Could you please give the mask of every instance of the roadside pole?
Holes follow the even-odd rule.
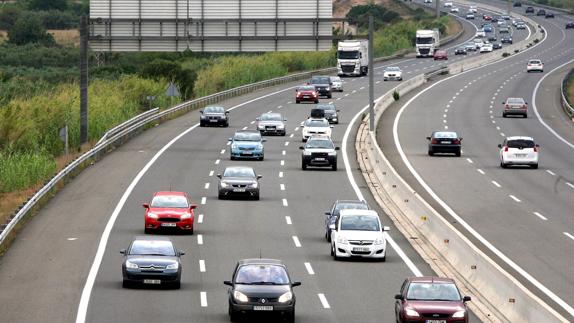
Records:
[[[511,0],[508,0],[507,3],[507,15],[510,16],[511,14]]]
[[[436,17],[437,19],[440,18],[440,0],[436,0]]]
[[[369,59],[368,66],[369,88],[369,119],[370,121],[369,126],[369,130],[374,132],[375,130],[374,120],[375,116],[374,111],[374,78],[373,55],[374,57],[373,38],[374,22],[372,14],[369,17],[368,48]]]
[[[80,35],[80,144],[85,144],[88,140],[88,41],[89,37],[88,32],[88,16],[81,16]]]

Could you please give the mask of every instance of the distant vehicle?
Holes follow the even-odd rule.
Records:
[[[518,30],[522,30],[526,29],[526,25],[523,23],[520,23],[516,24],[515,28]]]
[[[457,7],[452,7],[450,10],[451,13],[459,13],[459,8]]]
[[[424,0],[424,3],[432,3],[432,0]]]
[[[537,170],[539,161],[539,145],[535,144],[533,137],[515,136],[505,138],[503,143],[498,145],[500,152],[499,156],[500,160],[500,166],[503,168],[513,165],[526,165]]]
[[[490,43],[485,43],[481,46],[480,51],[480,53],[488,53],[493,51],[493,45]]]
[[[459,157],[461,156],[461,144],[462,138],[458,136],[457,132],[449,131],[435,131],[426,139],[429,141],[428,146],[428,155],[433,156],[437,153],[452,153]]]
[[[223,282],[230,287],[228,290],[228,312],[230,321],[234,322],[239,321],[244,314],[267,313],[273,314],[279,316],[284,319],[289,323],[295,323],[295,312],[296,298],[292,287],[300,286],[301,282],[293,282],[290,277],[286,267],[282,261],[273,259],[248,259],[240,260],[236,265],[232,276],[232,280]]]
[[[478,11],[478,9],[476,5],[470,5],[469,9],[468,11],[472,13],[477,13]]]
[[[311,110],[311,117],[314,117],[314,111],[312,110],[322,110],[321,117],[327,119],[327,121],[331,124],[338,124],[340,120],[338,113],[340,110],[336,109],[338,108],[333,104],[319,104]]]
[[[513,3],[513,7],[521,7],[522,5],[522,3],[518,1]]]
[[[330,78],[332,85],[332,91],[344,92],[343,91],[343,83],[340,77],[338,76],[331,76]]]
[[[494,35],[490,36],[488,38],[489,43],[490,42],[496,42],[498,40],[496,36]]]
[[[327,119],[323,118],[308,118],[302,125],[302,141],[304,142],[308,140],[311,136],[316,135],[323,135],[331,137],[332,127],[329,123]]]
[[[469,42],[464,45],[464,47],[465,47],[467,51],[476,51],[477,49],[477,47],[475,43],[473,42]]]
[[[286,135],[286,130],[285,123],[286,119],[279,113],[264,113],[256,119],[256,125],[257,129],[262,135],[273,134],[284,136]]]
[[[516,18],[512,20],[512,25],[516,26],[518,24],[523,24],[525,23],[522,19],[518,18]]]
[[[180,289],[182,266],[180,259],[185,253],[176,249],[172,242],[168,237],[152,236],[136,236],[128,248],[119,251],[123,255],[122,272],[123,280],[122,287],[127,288],[136,283],[147,285],[170,285],[176,289]]]
[[[531,13],[533,14],[535,11],[533,7],[532,6],[528,6],[525,10],[525,12],[526,14]]]
[[[475,33],[475,37],[486,37],[486,32],[483,30],[477,30],[476,35]]]
[[[548,12],[545,14],[545,18],[555,18],[555,17],[554,13],[550,12]]]
[[[501,27],[507,26],[507,22],[505,20],[501,19],[500,18],[497,22],[497,24],[500,28]]]
[[[465,47],[457,47],[455,51],[455,55],[467,55],[467,48]]]
[[[501,26],[499,29],[499,34],[510,33],[510,27],[506,26]]]
[[[536,16],[544,16],[546,15],[546,11],[544,9],[540,9],[536,12]]]
[[[502,44],[497,42],[496,42],[491,45],[493,45],[493,49],[495,50],[500,49],[502,48]]]
[[[259,130],[241,130],[236,132],[232,138],[229,138],[230,146],[230,160],[241,159],[255,159],[263,161],[264,159],[264,146],[263,144],[266,140],[262,138],[261,134]]]
[[[507,117],[509,115],[520,115],[524,117],[525,118],[527,118],[528,110],[528,103],[522,98],[516,98],[510,97],[504,102],[502,102],[503,106],[503,111],[502,115],[503,117]]]
[[[492,25],[488,24],[488,25],[483,26],[483,29],[482,30],[486,33],[491,33],[493,32],[493,28]]]
[[[200,128],[209,125],[221,125],[228,128],[230,120],[229,115],[229,111],[226,111],[225,108],[218,106],[208,106],[198,112],[202,115],[200,115]]]
[[[416,33],[415,45],[416,53],[417,58],[422,57],[431,57],[435,52],[438,48],[440,44],[440,34],[438,29],[434,29],[432,30],[417,30]]]
[[[444,2],[444,7],[453,7],[453,3],[449,1],[448,2]]]
[[[474,13],[470,12],[468,12],[465,17],[466,17],[467,20],[474,20],[475,18],[475,17]]]
[[[567,24],[566,22],[565,29],[574,29],[574,22],[568,22]]]
[[[434,55],[434,60],[448,60],[448,54],[446,50],[437,50]]]
[[[226,167],[223,174],[216,174],[219,179],[218,188],[218,199],[224,199],[231,196],[248,197],[258,200],[260,199],[260,188],[259,181],[262,177],[261,175],[257,175],[252,167],[238,166]]]
[[[495,16],[492,17],[491,22],[495,23],[495,22],[497,23],[500,19],[501,21],[500,16],[495,15]]]
[[[300,86],[296,88],[296,104],[298,104],[305,101],[310,101],[315,103],[319,103],[319,95],[314,85],[307,85],[305,86]]]
[[[197,204],[190,203],[189,199],[186,193],[182,192],[170,192],[162,191],[154,193],[151,203],[144,203],[143,206],[145,209],[144,223],[145,233],[147,234],[160,229],[176,229],[193,235],[194,229],[194,210],[197,206]]]
[[[345,40],[338,42],[337,61],[337,72],[339,76],[362,76],[368,74],[368,40]]]
[[[508,15],[501,15],[501,18],[504,20],[509,20],[512,18]]]
[[[310,79],[309,84],[315,86],[316,91],[319,96],[325,96],[328,98],[332,98],[332,94],[331,81],[329,76],[314,76]]]
[[[395,314],[397,323],[418,322],[432,322],[434,321],[444,323],[450,322],[465,323],[469,323],[468,312],[466,302],[471,301],[471,296],[462,296],[453,279],[437,277],[426,277],[411,277],[406,279],[401,286],[400,294],[395,295]],[[434,318],[435,313],[441,313],[438,320],[427,320],[426,318]]]
[[[335,146],[329,137],[325,136],[313,136],[308,139],[306,145],[299,147],[302,151],[302,170],[306,170],[308,166],[323,167],[331,167],[333,171],[337,171],[337,152],[340,148]]]
[[[484,43],[484,41],[480,38],[475,38],[473,41],[475,45],[475,49],[478,50],[481,48]]]
[[[486,21],[490,21],[492,20],[492,16],[487,14],[483,14],[482,18],[484,18],[482,19]]]
[[[355,209],[368,210],[370,209],[368,205],[365,201],[359,200],[336,200],[333,204],[330,210],[325,213],[326,216],[325,221],[325,239],[329,242],[331,242],[331,231],[330,226],[335,225],[338,219],[341,210],[348,209]]]
[[[386,67],[383,73],[383,79],[384,81],[393,80],[402,81],[403,79],[402,75],[402,71],[399,67],[389,66],[391,67]]]
[[[513,44],[513,40],[511,36],[504,36],[502,37],[501,38],[501,43],[506,44]]]
[[[542,72],[543,72],[543,69],[544,65],[541,60],[537,59],[530,59],[527,64],[527,72],[537,71]]]

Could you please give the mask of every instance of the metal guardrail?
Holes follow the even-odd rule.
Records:
[[[561,91],[560,89],[562,106],[566,114],[574,121],[574,109],[570,103],[567,97],[566,90],[567,92],[567,87],[570,83],[569,80],[574,77],[574,69],[572,69],[565,77],[562,81],[561,84]]]
[[[114,127],[106,132],[96,144],[95,146],[97,146],[101,144],[107,140],[110,137],[120,132],[124,129],[129,127],[129,126],[137,123],[147,117],[158,113],[160,109],[158,108],[154,108],[138,115],[129,120]]]

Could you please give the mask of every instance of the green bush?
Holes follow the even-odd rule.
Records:
[[[56,170],[56,162],[50,155],[42,152],[33,151],[29,152],[10,152],[0,151],[0,193],[4,193],[27,188],[41,181],[48,179]]]
[[[51,46],[56,45],[52,35],[48,34],[42,24],[42,23],[37,15],[30,13],[24,13],[18,17],[13,26],[8,31],[9,42],[17,45],[32,44],[30,43],[41,44],[45,46]]]
[[[393,94],[393,98],[396,102],[397,101],[400,99],[400,94],[396,91],[394,91]]]
[[[21,14],[21,9],[20,9],[16,7],[8,7],[0,9],[0,29],[5,30],[10,30],[14,25],[18,18]]]
[[[386,24],[397,21],[401,19],[400,15],[396,12],[387,9],[381,5],[371,4],[364,5],[356,5],[351,8],[351,10],[347,13],[346,17],[350,24],[357,25],[360,29],[364,30],[368,29],[369,16],[372,15],[374,22],[374,28],[377,29]]]

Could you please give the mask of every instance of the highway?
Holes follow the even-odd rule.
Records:
[[[432,271],[376,205],[359,171],[353,147],[354,131],[349,122],[368,104],[368,78],[345,78],[345,92],[335,94],[332,100],[340,110],[342,122],[333,129],[333,138],[338,146],[346,146],[339,154],[339,171],[310,170],[303,172],[300,168],[301,123],[308,115],[312,105],[294,105],[294,83],[259,91],[220,103],[231,110],[231,128],[198,128],[199,112],[193,112],[144,132],[83,172],[52,199],[24,229],[0,263],[0,312],[5,322],[71,322],[78,318],[90,322],[227,322],[227,288],[221,283],[230,277],[236,260],[261,256],[285,260],[293,279],[304,283],[296,289],[298,322],[389,322],[394,320],[393,299],[405,277],[418,273],[433,275]],[[186,251],[181,290],[122,289],[120,249],[126,248],[134,236],[143,234],[143,204],[156,190],[185,190],[199,206],[196,212],[196,227],[194,236],[172,236],[178,248]],[[533,197],[519,186],[534,182],[533,192],[547,188],[553,177],[543,171],[550,168],[560,175],[573,177],[565,162],[573,154],[565,150],[552,159],[549,147],[544,149],[543,166],[537,171],[527,173],[537,177],[506,179],[507,173],[485,167],[489,163],[496,166],[496,148],[501,135],[485,133],[473,144],[473,132],[463,127],[478,128],[477,121],[485,110],[476,108],[479,97],[470,95],[463,109],[476,109],[448,114],[447,125],[465,130],[464,159],[440,158],[441,166],[431,170],[430,178],[445,169],[452,176],[439,179],[448,182],[449,190],[455,187],[454,179],[473,166],[481,165],[489,176],[498,175],[506,191],[524,200],[520,206],[527,204],[550,216],[545,226],[572,226],[568,219],[568,191],[560,191],[554,203],[561,209],[547,207],[551,202]],[[329,255],[329,245],[323,238],[323,215],[336,199],[355,199],[361,195],[378,211],[384,224],[391,226],[390,235],[398,247],[389,249],[386,263],[358,261],[334,262]],[[284,137],[267,137],[265,162],[230,161],[227,140],[238,129],[252,129],[256,117],[268,111],[281,112],[287,118],[288,134]],[[463,83],[456,79],[432,97],[433,105],[410,106],[401,120],[401,140],[416,169],[423,171],[436,160],[413,160],[424,152],[424,138],[430,127],[443,124],[437,111],[448,97],[443,95]],[[217,175],[227,165],[252,165],[262,177],[261,201],[217,200]],[[406,78],[435,69],[445,64],[426,59],[405,58],[377,65],[375,95],[380,96],[397,84],[382,81],[382,67],[392,65],[401,66]],[[544,22],[550,37],[535,50],[567,46],[557,28]],[[543,147],[550,146],[536,122],[532,115],[527,128]],[[523,64],[509,65],[506,60],[498,70],[508,78],[523,68]],[[513,201],[485,186],[480,193],[492,192],[498,206],[512,205]],[[496,92],[498,85],[482,78],[481,93]],[[461,42],[473,36],[476,28],[466,23]],[[514,210],[510,207],[505,211],[506,223],[516,224]],[[560,271],[569,260],[563,254],[553,267]],[[552,65],[550,57],[563,52],[557,48],[546,52],[548,68]],[[514,119],[500,123],[506,132],[513,131]],[[564,239],[549,228],[543,239]],[[475,78],[493,66],[462,75]],[[461,59],[450,50],[450,62]],[[465,200],[476,204],[476,198],[467,194]],[[532,84],[542,75],[529,75]],[[348,163],[343,167],[343,154],[347,154]],[[525,247],[511,244],[520,253]],[[520,31],[515,41],[527,36]],[[474,165],[464,161],[472,156]],[[567,54],[556,58],[557,62],[566,58]],[[433,188],[442,184],[433,182]]]
[[[388,156],[404,178],[443,214],[454,222],[456,214],[500,251],[494,258],[550,305],[571,319],[574,293],[574,261],[569,252],[574,245],[574,220],[572,211],[574,207],[574,170],[571,165],[574,158],[574,128],[561,109],[557,95],[560,80],[552,74],[543,82],[539,82],[548,72],[562,65],[571,66],[574,56],[574,34],[564,30],[564,24],[568,19],[558,16],[555,20],[531,17],[546,29],[547,37],[541,45],[497,63],[434,83],[416,95],[406,99],[406,104],[394,107],[386,112],[380,125],[379,142]],[[541,147],[540,168],[535,170],[521,168],[501,169],[499,165],[497,146],[506,136],[532,136]],[[427,138],[433,130],[456,130],[463,138],[463,157],[427,157]],[[527,119],[501,117],[502,103],[508,97],[524,97],[529,104],[529,115]],[[545,64],[543,73],[526,73],[526,61],[531,58],[541,58]],[[515,264],[511,265],[501,260],[502,255],[509,257]],[[525,270],[532,279],[516,274],[521,269]],[[549,289],[550,293],[543,293],[539,285]],[[565,306],[559,305],[560,299],[565,302]],[[453,210],[448,212],[444,205]]]

